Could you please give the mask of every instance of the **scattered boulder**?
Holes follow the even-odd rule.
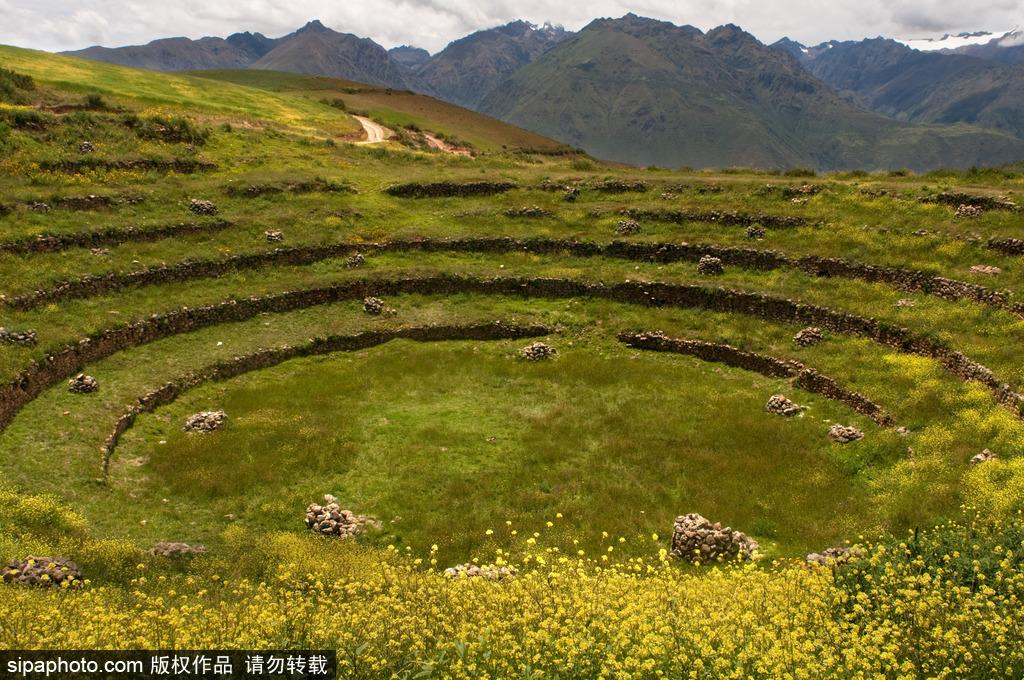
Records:
[[[379,298],[370,296],[363,299],[363,308],[366,313],[373,315],[381,315],[385,310],[385,306],[383,301]]]
[[[770,397],[765,406],[765,410],[770,413],[787,417],[797,416],[803,411],[802,407],[793,402],[785,396],[781,394],[775,394]]]
[[[896,307],[907,308],[916,306],[916,301],[909,299],[899,299],[895,304]]]
[[[983,214],[984,210],[982,207],[976,205],[964,204],[960,204],[956,209],[954,215],[956,219],[971,219],[979,217]]]
[[[640,232],[641,228],[637,221],[631,219],[619,220],[614,233],[621,235],[634,235]]]
[[[284,237],[282,231],[276,230],[269,230],[264,232],[265,239],[269,242],[282,242]]]
[[[856,427],[850,426],[846,426],[839,424],[833,424],[829,429],[828,434],[829,438],[838,443],[844,444],[859,440],[864,437],[864,433]]]
[[[37,344],[38,340],[36,331],[32,330],[17,331],[0,327],[0,344],[10,344],[28,347],[32,347]]]
[[[365,256],[361,253],[357,252],[347,258],[345,262],[345,267],[350,269],[361,268],[365,263]]]
[[[189,558],[207,553],[207,548],[202,545],[191,545],[186,543],[176,542],[160,542],[155,545],[151,551],[154,555],[172,559]]]
[[[28,203],[28,208],[35,212],[45,213],[49,212],[50,208],[49,204],[41,201],[33,201]]]
[[[563,200],[566,202],[575,202],[578,198],[580,194],[580,190],[578,187],[570,186],[565,188],[565,191],[563,195]]]
[[[819,553],[818,552],[807,554],[806,561],[810,564],[815,564],[823,566],[833,566],[847,563],[863,556],[863,550],[857,546],[837,546],[826,549]]]
[[[470,563],[464,563],[444,570],[445,577],[456,578],[462,577],[469,578],[480,578],[488,580],[500,581],[516,577],[517,573],[513,567],[507,566],[498,566],[492,565],[484,566],[480,566]]]
[[[997,459],[997,454],[986,448],[981,453],[977,454],[970,459],[970,464],[976,465]]]
[[[1002,273],[1002,269],[996,266],[984,265],[975,265],[970,267],[970,272],[973,273],[989,275],[996,275]]]
[[[807,327],[797,332],[793,338],[793,342],[798,346],[803,347],[807,347],[815,345],[822,341],[824,337],[822,330],[817,327]]]
[[[532,361],[537,361],[549,359],[553,357],[557,354],[557,350],[553,347],[542,342],[536,341],[520,349],[519,353],[522,358]]]
[[[912,433],[908,428],[904,426],[896,427],[896,433],[901,436],[908,436]]]
[[[755,240],[765,239],[767,234],[765,229],[756,225],[752,225],[746,228],[745,234],[748,239]]]
[[[697,268],[698,273],[705,275],[720,275],[724,273],[724,267],[720,258],[708,255],[704,255],[699,260]]]
[[[187,432],[212,432],[218,429],[224,425],[227,419],[227,414],[221,409],[216,411],[206,411],[195,414],[186,419],[183,430]]]
[[[87,141],[82,141],[79,145],[79,153],[86,154],[90,154],[95,151],[95,147],[91,142]]]
[[[336,536],[343,538],[353,537],[359,535],[369,528],[378,528],[382,526],[380,521],[368,516],[355,514],[348,510],[341,509],[334,495],[325,494],[323,504],[312,503],[307,508],[305,518],[306,527],[312,531],[321,535]]]
[[[19,584],[44,587],[82,587],[84,583],[80,569],[74,562],[66,558],[56,557],[43,557],[29,556],[22,560],[12,560],[3,570],[3,583]]]
[[[98,391],[98,381],[92,376],[87,375],[83,373],[80,373],[68,381],[68,389],[70,393],[83,394],[92,393]]]
[[[190,211],[195,214],[200,215],[213,215],[217,214],[218,210],[217,206],[212,201],[197,199],[190,199],[188,206]]]
[[[671,539],[671,553],[675,558],[696,562],[706,563],[712,561],[735,559],[755,559],[760,546],[756,541],[741,532],[733,530],[729,527],[722,527],[720,523],[712,523],[699,514],[693,513],[677,517]]]

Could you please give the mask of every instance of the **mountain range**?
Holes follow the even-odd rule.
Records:
[[[461,37],[436,54],[408,45],[387,50],[369,39],[331,30],[316,20],[286,36],[271,39],[258,33],[237,33],[224,38],[170,38],[139,46],[116,48],[93,47],[67,54],[156,70],[261,69],[331,76],[430,95],[495,117],[582,148],[598,157],[637,164],[699,167],[737,165],[780,168],[802,165],[820,169],[905,167],[920,170],[943,166],[990,165],[1024,160],[1024,65],[1013,63],[1018,33],[940,40],[923,52],[891,39],[823,43],[811,48],[786,38],[768,47],[734,24],[707,31],[629,14],[617,19],[597,19],[575,34],[560,27],[518,21]],[[998,56],[970,55],[972,49]]]

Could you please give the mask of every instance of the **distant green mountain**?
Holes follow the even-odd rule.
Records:
[[[809,72],[855,103],[878,113],[901,120],[930,123],[968,123],[1004,131],[1024,138],[1024,66],[1006,64],[965,55],[917,51],[893,40],[878,38],[856,42],[834,42],[811,48],[804,48],[791,41],[780,41],[775,46],[797,56]]]
[[[587,150],[598,157],[639,164],[700,167],[738,165],[779,168],[805,165],[821,169],[906,167],[912,169],[1006,163],[1024,158],[1024,142],[1008,135],[969,126],[920,126],[895,121],[853,106],[805,70],[789,53],[769,48],[736,26],[728,25],[704,33],[694,28],[629,15],[620,19],[599,19],[520,69],[479,104],[483,112]]]
[[[422,82],[447,101],[470,108],[477,108],[482,100],[507,78],[548,50],[572,35],[562,28],[549,25],[537,26],[524,21],[516,21],[496,28],[479,31],[453,42],[421,66],[417,72]]]

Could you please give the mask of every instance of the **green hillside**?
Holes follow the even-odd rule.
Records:
[[[6,47],[0,48],[0,621],[0,649],[335,649],[343,678],[908,677],[1020,677],[1024,671],[1024,551],[1024,369],[1019,350],[1024,325],[1020,168],[935,172],[685,171],[606,164],[507,125],[420,97],[317,78],[242,71],[170,76]],[[347,110],[464,139],[474,145],[473,156],[424,151],[396,141],[364,145]],[[788,159],[795,138],[779,138],[764,159]],[[763,91],[801,92],[794,81],[758,86]]]

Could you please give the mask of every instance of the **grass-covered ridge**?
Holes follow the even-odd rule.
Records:
[[[898,667],[908,675],[985,676],[1019,672],[1019,512],[1024,506],[1024,421],[1021,417],[1024,259],[989,242],[1021,238],[1019,203],[1024,177],[1014,168],[931,174],[696,172],[611,166],[528,138],[522,131],[402,93],[274,73],[157,74],[0,47],[0,328],[0,392],[2,403],[0,562],[41,554],[77,560],[89,586],[64,593],[0,585],[0,622],[20,610],[64,622],[60,641],[34,625],[0,627],[0,646],[337,646],[356,676],[647,677],[703,668],[705,677],[775,676],[787,669],[844,677]],[[736,528],[759,540],[765,558],[756,566],[709,569],[661,559],[675,517],[691,511]],[[303,524],[305,507],[330,493],[347,509],[382,520],[382,528],[344,542],[311,536]],[[429,149],[406,137],[366,146],[349,112],[451,136],[463,125],[473,157]],[[541,328],[556,357],[535,363],[519,356],[527,336],[408,339],[423,329],[485,327],[497,320],[511,328]],[[777,362],[778,371],[760,371],[698,352],[655,352],[628,346],[630,333],[655,331],[676,342]],[[876,545],[868,557],[836,572],[803,565],[803,556],[846,541]],[[240,359],[359,337],[392,339],[330,352],[308,351],[188,383]],[[496,583],[446,579],[445,566],[497,559],[515,566],[518,577]],[[181,564],[147,553],[160,540],[205,544],[207,555]],[[188,415],[225,409],[227,426],[206,435],[181,431]],[[804,368],[832,379],[846,399],[800,387]],[[765,402],[779,392],[806,408],[792,419],[765,412]],[[864,437],[842,445],[827,436],[831,424],[854,425]],[[80,371],[97,378],[97,392],[73,394],[66,381]],[[993,208],[960,218],[948,192]],[[146,396],[177,380],[188,387],[144,409]],[[818,344],[800,345],[793,336],[811,324],[823,330]],[[135,418],[111,450],[107,438],[131,409]],[[251,617],[255,606],[264,617],[244,634],[229,622]],[[366,296],[382,297],[384,314],[363,311]],[[724,271],[710,274],[703,256],[720,256]],[[311,627],[288,628],[301,610]],[[954,517],[972,528],[937,526]],[[997,458],[971,465],[985,448]]]

